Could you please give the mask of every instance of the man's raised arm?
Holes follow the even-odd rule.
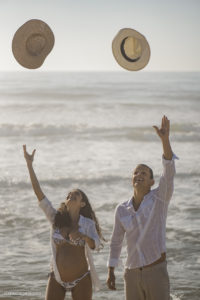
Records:
[[[173,154],[170,143],[169,138],[170,126],[170,122],[166,116],[163,116],[161,124],[161,126],[159,129],[157,126],[153,126],[156,131],[156,132],[160,138],[162,142],[163,148],[163,154],[165,159],[167,160],[171,160],[173,156]]]
[[[163,173],[161,177],[160,178],[158,189],[159,197],[164,201],[165,201],[169,202],[172,196],[174,188],[174,185],[173,180],[174,182],[175,168],[174,159],[178,158],[173,154],[170,143],[169,139],[170,123],[170,122],[166,116],[163,116],[161,124],[161,126],[159,129],[157,126],[153,126],[155,129],[162,142],[163,148]]]

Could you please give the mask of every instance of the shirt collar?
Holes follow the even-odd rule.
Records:
[[[125,204],[125,205],[128,211],[129,210],[133,212],[135,212],[132,202],[132,198],[131,196],[130,200],[128,200]]]
[[[127,201],[125,205],[127,208],[128,209],[133,209],[134,211],[134,208],[132,202],[132,198],[131,196],[130,200]],[[151,189],[148,194],[147,192],[146,196],[145,194],[143,199],[143,201],[142,199],[141,206],[144,202],[145,198],[149,197],[151,195],[152,191]]]

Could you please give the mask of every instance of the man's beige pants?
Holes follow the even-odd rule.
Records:
[[[165,261],[160,263],[146,268],[130,269],[125,269],[124,277],[125,283],[125,288],[126,300],[170,300],[170,295],[169,278],[167,270],[167,262]]]

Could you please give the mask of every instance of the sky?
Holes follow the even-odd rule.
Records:
[[[199,14],[200,10],[200,0],[0,0],[0,34],[1,38],[0,55],[0,71],[25,71],[28,70],[19,65],[13,56],[11,48],[12,40],[13,36],[18,28],[27,21],[31,19],[40,19],[47,23],[55,34],[55,44],[52,50],[41,67],[39,71],[122,71],[122,68],[118,65],[113,56],[111,47],[113,39],[120,29],[125,28],[132,28],[138,31],[144,35],[148,41],[151,49],[151,56],[148,64],[143,71],[200,71],[200,18]]]

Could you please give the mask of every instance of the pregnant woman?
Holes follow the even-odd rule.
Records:
[[[100,227],[86,195],[81,190],[77,189],[72,190],[67,196],[65,202],[61,203],[60,208],[57,210],[53,207],[51,203],[43,193],[41,189],[33,168],[33,163],[35,151],[34,149],[31,155],[26,152],[26,145],[23,145],[24,155],[27,165],[33,189],[39,201],[39,206],[44,212],[51,225],[51,240],[52,254],[51,271],[49,274],[49,278],[46,293],[46,300],[64,300],[66,291],[70,291],[73,300],[92,300],[92,284],[94,289],[98,289],[100,284],[95,269],[90,249],[98,249],[101,244],[100,239],[104,240],[102,236]]]

